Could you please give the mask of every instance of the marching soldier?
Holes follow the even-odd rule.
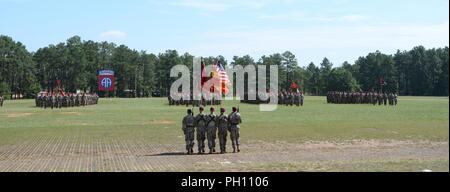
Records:
[[[301,91],[300,96],[300,105],[303,106],[304,104],[304,95]]]
[[[228,116],[224,113],[226,112],[225,108],[221,108],[220,111],[221,114],[217,117],[217,124],[219,140],[220,148],[220,153],[222,154],[226,153],[227,132],[228,130],[229,125],[229,121]]]
[[[297,93],[295,94],[294,95],[294,103],[298,108],[300,105],[300,95],[301,94]]]
[[[395,92],[393,98],[394,96],[394,105],[396,106],[398,102],[398,97],[396,93]]]
[[[60,94],[58,94],[57,99],[57,108],[61,109],[63,105],[63,96]]]
[[[2,96],[0,96],[0,107],[3,107],[4,97]]]
[[[199,109],[199,113],[196,117],[195,123],[197,130],[196,129],[197,135],[198,149],[198,153],[201,154],[205,153],[205,143],[206,125],[206,121],[204,113],[203,115],[204,108],[201,106]]]
[[[237,152],[240,152],[239,146],[240,128],[239,124],[243,123],[240,115],[236,107],[233,107],[232,110],[233,112],[229,115],[230,127],[229,132],[230,130],[230,135],[232,143],[233,151],[233,153],[235,153],[237,148]]]
[[[194,141],[195,127],[195,118],[191,109],[188,109],[187,111],[187,115],[183,118],[182,125],[182,129],[185,136],[186,146],[187,154],[193,154]]]
[[[211,154],[216,152],[215,149],[217,133],[217,117],[214,112],[215,110],[214,106],[210,108],[210,113],[209,115],[205,117],[206,121],[206,129],[209,151],[210,155]]]

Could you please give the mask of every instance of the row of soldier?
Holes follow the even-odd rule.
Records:
[[[94,105],[98,103],[99,97],[97,94],[84,93],[74,94],[52,93],[39,93],[35,100],[36,106],[36,107],[45,108],[43,109],[50,108],[52,109],[57,108],[61,109],[59,108],[76,107],[83,106]]]
[[[267,93],[267,98],[269,98],[269,99],[263,100],[262,100],[257,96],[256,95],[256,99],[249,99],[248,94],[245,95],[243,100],[241,100],[242,103],[257,104],[266,104],[270,103],[270,99],[270,98],[273,98],[273,97],[278,98],[278,104],[280,105],[293,106],[303,106],[304,104],[304,100],[305,98],[302,92],[293,92],[281,91],[276,95],[271,95],[271,93]]]
[[[304,102],[304,96],[302,92],[292,92],[280,91],[278,95],[278,104],[281,105],[292,106],[294,105],[299,106],[303,106]]]
[[[222,99],[221,101],[220,97],[208,97],[210,98],[205,97],[201,97],[201,100],[197,100],[191,99],[193,98],[192,95],[188,98],[191,98],[186,100],[180,95],[180,99],[175,99],[171,96],[168,97],[168,102],[170,106],[176,106],[185,105],[187,108],[188,106],[197,107],[210,105],[221,105],[222,103]]]
[[[220,108],[220,115],[216,115],[214,106],[210,108],[210,114],[203,114],[204,108],[200,106],[199,110],[199,114],[195,116],[190,108],[187,110],[187,114],[182,121],[182,129],[185,136],[187,154],[193,154],[194,142],[196,136],[198,147],[198,154],[205,154],[205,139],[207,139],[208,146],[210,154],[215,153],[216,141],[217,135],[219,139],[220,151],[221,154],[226,153],[226,147],[228,131],[230,134],[230,138],[232,142],[233,153],[240,152],[239,143],[240,131],[240,125],[242,121],[239,111],[236,107],[233,107],[230,115],[225,115],[225,108]]]
[[[392,106],[397,105],[398,101],[398,97],[397,94],[393,93],[388,93],[366,92],[345,92],[331,91],[327,93],[327,103],[340,104],[361,104],[384,105],[388,105]]]

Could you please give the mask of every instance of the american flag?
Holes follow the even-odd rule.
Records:
[[[215,78],[217,80],[215,84],[216,90],[220,90],[223,92],[221,93],[227,94],[229,90],[228,86],[229,86],[231,82],[230,81],[227,73],[223,66],[219,63],[216,63],[213,67],[214,76],[212,77]]]

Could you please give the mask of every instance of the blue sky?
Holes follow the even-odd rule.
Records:
[[[176,49],[181,53],[188,52],[197,56],[212,56],[223,55],[230,61],[232,56],[250,54],[256,61],[260,56],[290,50],[297,56],[300,65],[304,66],[312,62],[319,64],[323,57],[327,57],[337,66],[346,61],[353,63],[358,57],[377,50],[390,54],[399,49],[406,50],[418,45],[423,45],[428,48],[449,46],[449,0],[443,0],[281,0],[175,0],[171,1],[157,0],[134,0],[130,1],[84,0],[73,1],[50,0],[0,0],[0,34],[10,36],[26,45],[31,52],[41,47],[62,42],[74,35],[79,35],[85,40],[108,41],[129,46],[134,49],[157,53],[170,49]]]

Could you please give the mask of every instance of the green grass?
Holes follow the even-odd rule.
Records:
[[[336,141],[360,139],[413,140],[448,141],[449,133],[449,97],[401,97],[397,107],[364,105],[344,105],[326,104],[324,97],[306,97],[305,106],[300,108],[280,106],[276,112],[259,112],[257,105],[240,104],[240,109],[244,122],[241,130],[242,140],[302,142],[309,141]],[[186,107],[168,107],[166,99],[101,99],[99,104],[94,106],[57,110],[34,108],[34,100],[6,101],[4,107],[0,109],[0,145],[17,143],[38,136],[42,137],[67,136],[76,134],[81,136],[86,135],[92,137],[131,139],[135,137],[143,137],[151,143],[169,143],[173,142],[182,143],[181,120],[186,111]],[[229,112],[230,107],[239,103],[227,100],[224,104]]]

